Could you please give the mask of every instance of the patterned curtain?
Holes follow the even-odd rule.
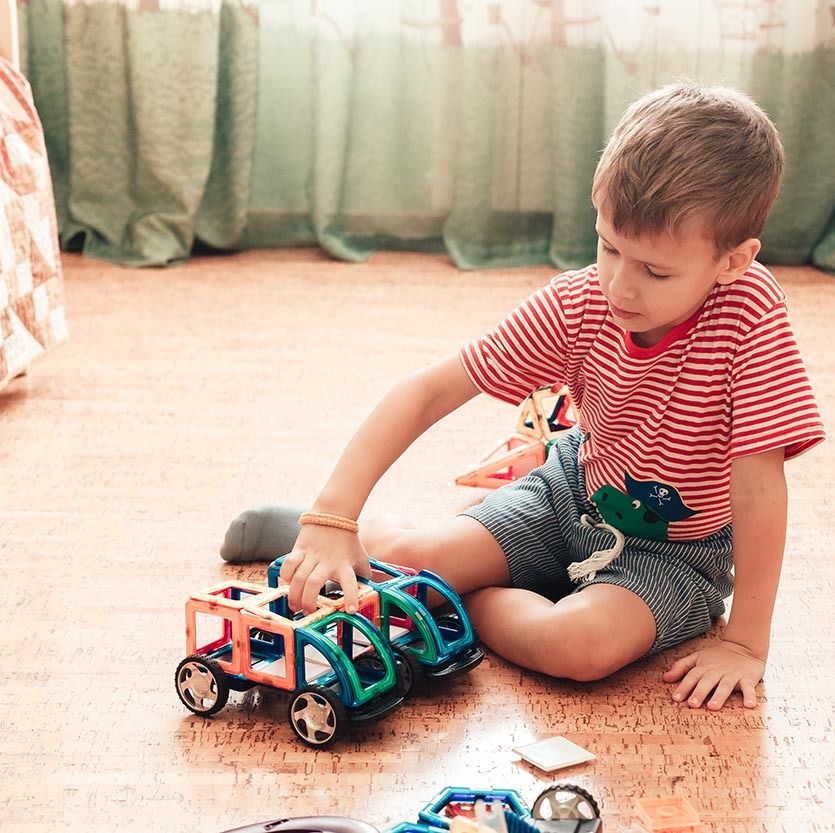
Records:
[[[600,150],[623,109],[635,96],[682,75],[733,85],[751,94],[771,114],[782,134],[788,162],[784,188],[763,236],[763,259],[770,263],[815,263],[835,271],[835,7],[829,0],[433,0],[28,0],[21,4],[23,60],[44,123],[54,177],[62,244],[81,245],[88,255],[135,264],[161,264],[186,258],[197,243],[224,250],[258,246],[319,245],[338,258],[360,260],[379,248],[447,251],[461,268],[549,263],[564,268],[590,262],[596,249],[589,186]]]
[[[0,215],[0,315],[0,391],[19,374],[25,373],[34,360],[67,338],[62,275],[49,167],[42,129],[33,105],[30,88],[23,77],[5,57],[0,57]]]

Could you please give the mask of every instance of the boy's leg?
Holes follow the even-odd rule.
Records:
[[[538,594],[523,589],[490,587],[469,594],[464,602],[482,641],[496,653],[521,666],[557,677],[579,680],[593,680],[605,677],[644,655],[652,647],[656,634],[656,623],[650,607],[637,595],[624,587],[603,583],[591,585],[554,603]]]
[[[532,591],[508,587],[510,576],[505,554],[492,534],[479,522],[467,516],[458,516],[432,530],[419,530],[390,519],[371,520],[360,530],[361,541],[369,554],[381,560],[438,573],[461,594],[480,638],[490,649],[518,665],[556,677],[584,680],[601,679],[643,656],[653,645],[656,634],[655,618],[649,606],[633,591],[613,584],[594,584],[554,602]]]
[[[510,578],[504,553],[492,535],[478,522],[467,516],[454,517],[433,529],[416,529],[403,520],[394,520],[389,516],[360,522],[360,539],[369,555],[377,559],[417,569],[428,569],[439,574],[461,594],[490,585],[506,586]],[[303,510],[295,507],[268,505],[242,513],[229,526],[219,553],[224,560],[233,562],[268,561],[291,551],[299,531],[298,518]]]
[[[505,554],[493,535],[479,522],[468,516],[457,516],[430,530],[413,529],[400,522],[382,519],[362,523],[359,538],[370,555],[381,560],[438,573],[461,594],[469,594],[465,601],[479,635],[488,647],[519,665],[554,676],[580,680],[599,679],[640,657],[652,646],[655,636],[655,621],[651,610],[641,598],[625,588],[608,584],[594,584],[555,603],[531,591],[508,587],[510,576]],[[229,555],[266,558],[289,551],[297,531],[298,510],[266,507],[244,514],[228,533],[226,544]]]
[[[451,518],[432,528],[418,529],[385,519],[373,519],[360,524],[360,540],[370,556],[379,560],[415,569],[428,569],[438,574],[461,595],[483,587],[506,587],[510,582],[510,575],[505,554],[494,537],[475,519],[464,515]]]

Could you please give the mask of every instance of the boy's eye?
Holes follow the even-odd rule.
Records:
[[[599,237],[600,246],[603,253],[610,255],[619,255],[618,251],[608,245]],[[649,267],[645,265],[644,268],[647,273],[652,279],[659,280],[663,280],[669,277],[671,275],[655,273]]]

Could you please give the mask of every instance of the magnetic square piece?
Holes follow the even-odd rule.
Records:
[[[544,771],[550,771],[590,761],[595,759],[595,755],[578,745],[561,736],[551,738],[527,744],[513,748],[522,758]]]
[[[650,831],[676,830],[684,828],[693,828],[699,826],[700,822],[698,812],[686,798],[674,796],[664,798],[646,799],[639,799],[636,803],[636,812],[642,824]]]

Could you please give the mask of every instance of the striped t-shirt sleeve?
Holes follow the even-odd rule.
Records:
[[[784,447],[786,460],[797,456],[822,441],[825,435],[821,417],[790,324],[784,303],[780,302],[762,316],[756,325],[746,334],[736,352],[732,376],[732,412],[730,456],[736,458]]]
[[[544,386],[564,382],[566,373],[566,356],[583,312],[574,309],[573,276],[577,273],[566,273],[555,278],[547,285],[529,297],[491,331],[464,346],[460,353],[464,367],[480,391],[512,404],[519,404],[533,391]]]

